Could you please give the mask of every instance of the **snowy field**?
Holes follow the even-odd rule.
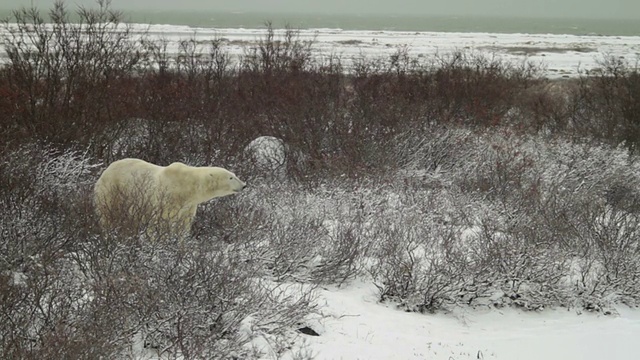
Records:
[[[504,59],[516,62],[527,60],[545,65],[548,77],[569,77],[577,75],[579,71],[587,71],[598,68],[597,61],[605,54],[623,58],[634,64],[640,56],[640,36],[623,36],[528,34],[423,32],[385,31],[356,31],[337,29],[310,29],[300,31],[300,40],[314,40],[312,49],[314,55],[320,58],[336,55],[343,59],[343,64],[348,68],[353,59],[385,57],[392,54],[402,47],[407,47],[409,54],[419,57],[426,57],[436,54],[445,55],[455,51],[466,51],[498,56]],[[223,40],[226,50],[233,55],[243,55],[248,47],[254,44],[264,36],[265,29],[221,28],[196,28],[187,26],[163,25],[131,24],[134,33],[147,32],[149,39],[164,39],[168,41],[167,52],[176,54],[178,50],[180,41],[194,38],[206,53],[206,42],[215,39]],[[0,52],[0,58],[7,58],[3,48]]]
[[[391,55],[400,47],[407,46],[409,53],[418,57],[449,53],[460,50],[496,55],[508,60],[519,62],[526,60],[546,65],[548,77],[576,76],[579,70],[591,70],[598,67],[597,60],[604,54],[624,58],[633,63],[640,57],[640,36],[631,37],[590,35],[586,36],[543,34],[458,33],[380,31],[353,31],[337,29],[313,29],[300,31],[300,40],[314,40],[313,50],[318,57],[337,55],[347,62],[352,59],[365,57],[372,58]],[[266,31],[258,29],[213,29],[166,25],[154,25],[148,28],[151,38],[163,38],[169,41],[169,52],[177,52],[179,40],[195,36],[197,41],[207,41],[215,38],[224,39],[230,52],[239,55],[243,54],[247,45],[253,44],[263,36]],[[146,29],[147,25],[135,24],[134,29]]]
[[[423,315],[404,312],[376,302],[376,287],[369,283],[354,283],[343,289],[325,289],[320,291],[319,305],[322,317],[319,321],[322,334],[317,337],[306,337],[307,349],[319,359],[423,359],[446,360],[475,359],[528,360],[610,360],[636,359],[640,351],[640,313],[637,309],[619,308],[617,316],[607,316],[564,309],[548,310],[541,312],[524,312],[513,309],[462,309],[450,314]]]

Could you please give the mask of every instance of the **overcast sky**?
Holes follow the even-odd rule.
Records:
[[[166,9],[234,11],[328,13],[359,14],[397,14],[434,15],[464,15],[544,17],[552,16],[557,17],[625,18],[640,19],[640,0],[112,0],[113,7],[121,10],[132,9],[161,10]],[[0,0],[2,7],[11,8],[32,3],[40,7],[48,8],[54,0]],[[66,0],[67,5],[83,4],[95,4],[95,0]]]

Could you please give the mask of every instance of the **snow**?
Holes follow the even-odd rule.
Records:
[[[28,279],[28,277],[25,273],[16,271],[4,271],[0,274],[8,278],[8,284],[6,285],[13,286],[25,286]]]
[[[341,57],[347,67],[352,59],[384,57],[394,54],[398,48],[406,46],[410,55],[418,56],[441,55],[460,50],[489,54],[495,54],[506,60],[517,62],[529,60],[535,63],[544,63],[547,67],[547,76],[576,76],[579,70],[591,70],[599,67],[597,60],[604,54],[625,58],[633,62],[640,53],[640,36],[620,36],[532,34],[473,33],[437,32],[376,31],[359,31],[336,29],[309,29],[300,31],[299,40],[314,41],[313,50],[317,57],[327,57],[333,54]],[[182,26],[159,26],[153,25],[150,29],[152,36],[162,36],[169,41],[169,52],[177,52],[179,40],[195,36],[196,40],[203,41],[214,39],[225,39],[228,45],[226,49],[232,54],[243,55],[247,45],[262,38],[265,33],[265,29],[225,29],[193,28]]]
[[[522,34],[384,31],[369,31],[322,28],[323,29],[303,29],[299,31],[299,40],[313,41],[312,52],[317,58],[326,58],[332,55],[340,56],[344,66],[348,69],[354,61],[363,58],[387,58],[405,46],[410,55],[424,58],[436,54],[445,55],[457,50],[491,55],[496,55],[503,59],[517,63],[527,60],[547,66],[546,75],[550,77],[576,76],[579,70],[591,70],[599,68],[598,62],[604,54],[628,60],[632,65],[638,59],[640,52],[640,36],[561,35],[555,34]],[[178,25],[130,24],[135,38],[147,32],[149,40],[167,40],[167,51],[171,54],[178,54],[181,40],[194,39],[203,52],[208,53],[207,42],[216,39],[224,40],[224,50],[234,56],[241,56],[246,54],[248,47],[256,44],[266,33],[266,29],[222,28],[200,28]],[[6,58],[5,50],[0,48],[0,59]],[[6,30],[0,28],[0,35]],[[282,30],[275,33],[282,34]]]
[[[333,287],[319,290],[319,310],[322,327],[320,336],[304,336],[306,348],[319,359],[441,359],[445,360],[476,359],[566,360],[635,359],[640,352],[640,311],[620,307],[617,315],[606,316],[601,314],[581,313],[574,310],[561,309],[538,312],[525,312],[514,309],[458,309],[447,314],[422,314],[405,312],[377,302],[375,286],[370,283],[358,282],[341,289]]]

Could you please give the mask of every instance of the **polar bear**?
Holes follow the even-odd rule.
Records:
[[[152,164],[140,159],[128,158],[113,162],[103,172],[94,187],[94,199],[101,226],[105,229],[111,229],[115,227],[134,227],[127,229],[137,231],[146,228],[148,235],[158,236],[164,234],[185,236],[189,233],[198,205],[214,198],[235,194],[244,189],[246,184],[229,171],[219,167],[193,167],[177,162],[165,167]]]

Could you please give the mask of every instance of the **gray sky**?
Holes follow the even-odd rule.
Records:
[[[569,18],[575,17],[608,18],[623,18],[640,19],[640,0],[112,0],[113,7],[121,10],[132,9],[161,10],[165,9],[237,11],[274,12],[285,12],[363,14],[372,14],[465,15],[544,17],[550,16]],[[40,7],[48,8],[54,0],[0,0],[0,8],[12,8],[33,3]],[[95,0],[66,0],[67,5],[84,4],[95,4]]]

